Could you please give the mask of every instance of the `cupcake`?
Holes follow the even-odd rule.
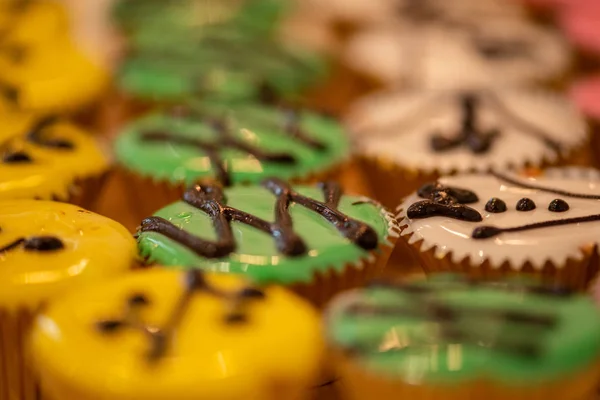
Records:
[[[0,266],[0,343],[0,387],[6,399],[36,399],[36,383],[24,358],[24,338],[31,325],[35,313],[52,298],[71,289],[114,276],[130,269],[135,259],[135,242],[125,228],[109,219],[72,205],[44,201],[18,200],[12,201],[0,201]]]
[[[424,186],[406,198],[399,208],[397,218],[402,228],[401,236],[417,256],[425,272],[429,274],[444,271],[463,272],[472,276],[495,277],[509,275],[536,276],[545,281],[579,289],[585,288],[598,271],[598,253],[595,230],[600,231],[600,187],[597,175],[581,173],[577,169],[567,168],[562,171],[555,169],[548,175],[526,178],[503,172],[484,174],[466,174],[442,178]]]
[[[595,75],[578,80],[570,87],[570,96],[572,100],[586,117],[591,127],[591,146],[594,157],[593,161],[598,167],[600,164],[600,75]]]
[[[583,118],[566,99],[546,92],[518,89],[505,89],[496,91],[486,90],[388,92],[373,96],[358,103],[348,114],[348,125],[354,136],[355,149],[371,182],[375,198],[390,208],[398,205],[402,197],[417,189],[423,184],[444,175],[460,172],[518,169],[560,164],[587,158],[587,130]]]
[[[338,175],[342,165],[349,161],[349,143],[345,133],[338,123],[329,118],[304,110],[249,103],[230,105],[207,101],[171,108],[145,116],[126,125],[116,140],[115,147],[116,157],[123,173],[130,199],[136,200],[130,212],[139,217],[138,221],[171,202],[178,200],[187,186],[199,180],[216,179],[224,185],[257,183],[270,176],[297,181],[310,182]]]
[[[270,400],[281,399],[300,400],[309,398],[311,385],[317,379],[323,356],[323,346],[318,315],[308,304],[280,287],[257,288],[234,276],[204,274],[200,271],[173,271],[156,270],[132,273],[127,277],[102,284],[84,291],[75,291],[50,305],[36,320],[29,342],[34,362],[41,378],[42,393],[52,398],[87,400],[95,399],[130,400],[210,399],[219,400],[248,398]]]
[[[343,382],[341,386],[349,400],[378,398],[427,399],[458,399],[577,400],[591,398],[600,377],[600,322],[597,309],[589,297],[573,293],[558,287],[544,287],[535,282],[506,280],[478,281],[459,276],[434,276],[428,281],[400,282],[378,282],[366,288],[345,293],[335,299],[325,313],[326,334]]]
[[[5,94],[19,109],[44,115],[55,114],[74,114],[92,105],[107,87],[109,77],[108,70],[94,62],[87,56],[73,43],[67,38],[53,42],[35,51],[22,53],[16,53],[0,58],[0,67],[1,85]]]
[[[0,114],[3,127],[0,131],[1,148],[0,181],[0,200],[36,199],[65,201],[85,207],[89,207],[94,205],[109,167],[109,160],[93,138],[86,132],[66,121],[54,118],[39,119],[23,114]]]
[[[332,182],[322,183],[318,188],[305,186],[294,187],[275,177],[264,181],[262,186],[237,186],[223,190],[218,184],[195,185],[183,194],[183,200],[167,206],[142,221],[137,234],[139,253],[149,263],[247,275],[253,282],[286,285],[318,305],[324,304],[336,291],[359,285],[377,275],[385,264],[397,237],[397,225],[389,213],[377,203],[365,198],[343,195],[339,186]]]
[[[570,68],[571,58],[570,49],[560,35],[550,29],[539,27],[522,20],[511,18],[485,18],[479,21],[464,21],[459,18],[433,23],[406,23],[396,22],[375,26],[356,35],[348,45],[344,55],[345,62],[355,70],[368,75],[385,86],[399,86],[404,88],[447,89],[458,89],[478,87],[498,87],[531,85],[545,83],[557,85],[563,82]]]

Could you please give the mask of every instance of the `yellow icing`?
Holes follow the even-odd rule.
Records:
[[[7,118],[11,123],[13,128],[18,127],[18,131],[9,130],[4,124],[4,117],[0,116],[0,141],[4,150],[8,147],[12,151],[25,151],[34,161],[30,163],[0,163],[0,200],[15,199],[47,199],[58,198],[62,200],[68,199],[70,186],[77,180],[99,175],[107,170],[109,163],[107,157],[101,150],[93,137],[72,124],[61,121],[44,130],[43,137],[65,139],[71,141],[74,145],[73,149],[65,149],[47,148],[31,143],[25,139],[25,134],[32,123],[33,117],[23,114],[22,117],[12,116]]]
[[[72,112],[84,106],[91,104],[107,87],[109,80],[109,75],[107,70],[93,62],[75,46],[73,42],[66,38],[52,43],[28,54],[24,59],[18,60],[8,56],[0,56],[0,76],[3,83],[15,87],[18,91],[17,105],[24,110],[46,113],[59,113]]]
[[[35,236],[57,236],[64,244],[64,249],[44,252],[27,251],[20,246],[0,254],[0,308],[14,309],[22,305],[33,308],[56,294],[124,272],[129,269],[136,255],[134,240],[123,226],[107,218],[68,204],[54,202],[27,200],[0,202],[0,249],[20,238]]]
[[[35,51],[38,47],[48,45],[49,42],[67,34],[69,31],[69,19],[67,11],[62,5],[55,1],[47,0],[30,1],[21,11],[15,10],[14,1],[4,1],[0,6],[0,29],[5,30],[6,33],[0,41],[0,47],[9,46],[21,46],[29,50]]]
[[[194,294],[187,310],[168,341],[165,357],[151,363],[146,357],[150,342],[143,332],[125,327],[111,333],[100,332],[95,325],[98,321],[123,317],[126,301],[132,294],[145,294],[151,304],[139,310],[140,323],[162,328],[172,315],[183,292],[183,271],[159,269],[132,273],[127,276],[93,288],[77,291],[53,304],[37,318],[30,342],[45,392],[55,399],[101,400],[200,399],[223,400],[246,399],[259,400],[302,399],[315,394],[308,388],[314,384],[323,349],[318,313],[304,302],[281,287],[267,287],[265,300],[249,300],[246,307],[247,323],[227,324],[223,317],[231,310],[224,300],[201,291]],[[240,277],[224,275],[206,275],[208,283],[224,290],[234,290],[247,286]]]

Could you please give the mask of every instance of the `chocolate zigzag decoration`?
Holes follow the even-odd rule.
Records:
[[[24,250],[29,251],[36,251],[43,252],[60,250],[64,248],[64,243],[58,238],[54,236],[33,236],[26,238],[19,238],[1,248],[0,249],[0,255],[2,255],[17,248],[22,245]]]
[[[226,256],[235,250],[236,246],[230,224],[233,220],[253,227],[273,236],[278,250],[288,256],[299,256],[308,252],[304,240],[293,229],[293,224],[288,206],[293,202],[320,215],[337,229],[345,237],[365,250],[375,249],[378,244],[377,234],[373,228],[366,224],[342,213],[337,209],[342,193],[338,184],[331,182],[321,184],[325,201],[321,202],[297,193],[286,183],[279,179],[273,178],[265,180],[262,184],[276,196],[274,211],[275,221],[269,222],[251,214],[226,205],[224,195],[220,186],[211,184],[194,186],[184,193],[183,200],[190,205],[206,213],[211,219],[217,235],[217,241],[208,241],[183,230],[161,217],[153,216],[143,220],[140,228],[140,232],[157,232],[187,247],[200,256],[208,258],[218,258]]]
[[[202,292],[216,297],[228,302],[230,311],[226,314],[224,319],[226,323],[233,324],[245,323],[247,319],[245,308],[248,302],[264,299],[265,295],[261,290],[249,286],[236,291],[224,291],[209,284],[201,270],[194,269],[185,272],[184,290],[168,320],[163,327],[152,326],[140,321],[139,313],[142,308],[150,306],[150,300],[142,293],[133,293],[127,300],[124,315],[120,318],[101,320],[96,323],[96,329],[105,334],[115,334],[126,328],[139,331],[151,342],[146,355],[148,361],[155,362],[161,359],[167,352],[170,341],[186,312],[194,294]]]
[[[218,180],[225,186],[231,186],[231,177],[225,162],[219,153],[222,149],[230,148],[245,152],[259,160],[264,161],[285,164],[293,164],[297,162],[293,154],[286,152],[269,152],[258,148],[235,136],[225,119],[214,119],[205,121],[218,133],[216,140],[210,141],[187,137],[164,131],[150,131],[141,133],[141,140],[149,142],[162,142],[188,145],[205,152],[216,170]],[[299,112],[292,109],[284,109],[284,118],[281,128],[284,134],[317,151],[323,151],[327,148],[325,144],[310,136],[301,128]],[[171,110],[168,114],[174,117],[198,121],[206,120],[201,112],[193,111],[185,107],[178,107]]]
[[[411,219],[419,219],[437,216],[444,216],[464,221],[473,222],[479,222],[483,219],[480,213],[476,210],[463,204],[468,204],[477,202],[478,198],[476,194],[468,190],[454,187],[447,187],[442,185],[438,182],[424,184],[417,192],[418,195],[427,199],[411,204],[407,210],[407,217]]]

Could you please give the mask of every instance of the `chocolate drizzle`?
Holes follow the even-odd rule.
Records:
[[[477,114],[477,110],[480,105],[480,97],[473,93],[463,93],[459,98],[462,115],[462,123],[459,132],[452,137],[440,134],[434,134],[431,138],[431,146],[434,151],[441,152],[451,150],[463,145],[469,148],[473,154],[478,154],[486,153],[494,142],[498,137],[500,133],[498,129],[491,129],[484,131],[478,128]]]
[[[150,345],[146,355],[149,362],[156,362],[166,355],[171,340],[187,311],[194,294],[199,293],[206,293],[228,302],[228,313],[224,316],[223,321],[228,324],[237,324],[247,322],[246,306],[250,302],[263,299],[266,295],[261,290],[251,287],[247,287],[234,291],[225,291],[215,287],[206,281],[204,274],[199,270],[194,269],[185,272],[183,283],[184,290],[166,323],[161,327],[149,325],[140,320],[139,314],[142,308],[151,307],[151,301],[142,293],[134,293],[127,300],[124,314],[121,318],[101,320],[94,324],[101,333],[113,335],[126,328],[133,329],[141,332],[148,338]]]
[[[480,213],[476,210],[463,204],[470,204],[478,201],[477,195],[469,190],[452,187],[446,187],[437,182],[426,184],[417,191],[418,195],[428,199],[411,204],[407,210],[407,216],[411,219],[419,219],[437,216],[443,216],[470,222],[479,222],[483,219]]]
[[[16,249],[20,246],[22,246],[24,250],[28,251],[47,252],[60,250],[64,248],[64,243],[59,238],[52,236],[34,236],[26,238],[19,238],[1,248],[0,249],[0,256],[8,252]]]
[[[324,197],[324,203],[295,192],[286,182],[275,178],[265,180],[263,186],[276,196],[274,215],[274,222],[268,222],[256,216],[226,205],[224,195],[220,186],[211,184],[194,186],[184,193],[183,200],[190,205],[204,212],[211,218],[217,237],[217,241],[208,241],[183,230],[172,223],[160,217],[154,216],[144,219],[140,228],[140,232],[157,232],[183,245],[202,257],[211,258],[218,258],[226,256],[237,249],[230,223],[234,221],[251,226],[273,237],[278,250],[283,254],[289,256],[299,256],[307,253],[307,247],[304,241],[293,229],[293,222],[289,213],[289,206],[293,202],[320,215],[337,229],[339,233],[360,247],[366,250],[376,249],[378,242],[377,234],[372,227],[360,221],[353,219],[337,210],[342,193],[338,184],[331,182],[320,184]]]
[[[531,43],[520,39],[517,39],[509,41],[490,38],[476,37],[473,40],[474,47],[482,56],[490,60],[505,60],[513,58],[529,58],[532,54],[532,48]]]
[[[162,130],[142,132],[141,140],[148,142],[164,142],[190,146],[198,149],[206,153],[215,169],[218,180],[225,186],[229,186],[233,183],[226,162],[220,154],[222,150],[229,148],[244,152],[261,161],[285,164],[294,164],[298,162],[293,154],[288,152],[272,152],[266,151],[252,145],[246,141],[237,137],[225,118],[208,120],[200,111],[191,109],[187,107],[174,107],[168,114],[173,117],[199,122],[204,120],[217,134],[217,138],[213,140],[204,140],[193,137],[188,137]],[[302,129],[299,111],[287,107],[283,111],[284,119],[280,129],[288,136],[317,151],[324,151],[328,148],[324,143],[310,136]]]
[[[471,235],[472,239],[486,239],[491,238],[503,233],[519,232],[557,226],[571,225],[580,223],[600,221],[600,214],[586,216],[562,219],[544,221],[515,227],[505,228],[500,228],[492,226],[482,226],[474,229]]]
[[[434,285],[423,282],[401,282],[379,281],[370,285],[372,287],[400,291],[407,302],[404,304],[393,302],[386,304],[377,304],[370,301],[359,300],[347,306],[344,312],[363,318],[381,316],[397,317],[426,322],[430,325],[435,322],[437,335],[430,337],[410,335],[404,339],[402,346],[441,345],[438,341],[484,347],[492,351],[497,351],[524,358],[534,359],[543,356],[543,343],[539,338],[548,331],[556,328],[559,322],[558,316],[552,312],[540,312],[533,308],[529,309],[508,308],[501,305],[490,307],[467,303],[461,305],[443,301],[443,295],[456,290],[468,290],[475,288],[530,294],[534,296],[543,296],[551,298],[563,298],[574,293],[569,290],[562,290],[526,282],[498,282],[472,279],[468,277],[457,276],[455,280],[450,281],[446,284]],[[488,325],[514,326],[514,335],[497,335],[479,327]],[[360,353],[371,352],[374,348],[369,339],[366,343],[349,348]],[[396,351],[397,346],[386,351]]]
[[[600,195],[586,194],[573,193],[559,189],[550,188],[535,184],[526,182],[522,182],[518,180],[498,172],[492,172],[491,174],[497,178],[510,184],[521,188],[541,191],[558,195],[566,197],[582,199],[600,200]]]

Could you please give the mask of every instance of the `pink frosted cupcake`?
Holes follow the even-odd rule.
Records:
[[[570,96],[582,112],[587,118],[591,126],[591,139],[594,158],[593,160],[596,166],[600,165],[600,75],[596,75],[579,80],[572,85],[570,91]]]
[[[587,56],[600,57],[600,34],[599,30],[600,22],[600,2],[596,0],[575,0],[571,1],[559,0],[561,6],[558,15],[558,22],[568,39],[581,51]]]

